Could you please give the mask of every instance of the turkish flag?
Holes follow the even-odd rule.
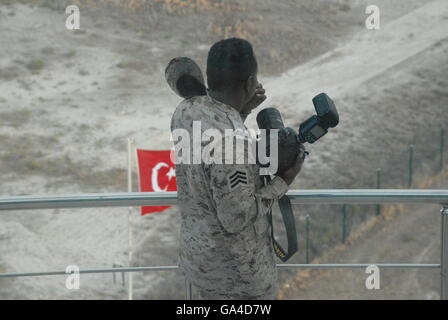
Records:
[[[139,173],[140,192],[153,192],[176,191],[175,166],[171,160],[170,155],[172,151],[168,150],[143,150],[137,149],[137,153]],[[172,206],[146,206],[141,208],[141,215],[149,214],[150,213],[163,211]]]

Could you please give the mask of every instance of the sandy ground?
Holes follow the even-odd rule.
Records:
[[[168,38],[164,40],[140,37],[132,28],[110,22],[117,17],[84,17],[82,31],[74,33],[64,30],[64,17],[50,9],[0,5],[1,86],[0,101],[0,164],[1,175],[0,194],[6,195],[125,191],[126,138],[133,137],[140,148],[165,149],[169,146],[169,120],[178,100],[163,83],[163,68],[169,57],[183,53],[204,62],[210,39],[197,37],[200,41],[185,44],[185,48]],[[284,57],[261,50],[260,59],[279,65],[265,70],[261,78],[270,98],[264,106],[279,105],[287,124],[296,125],[313,111],[311,101],[313,95],[325,91],[335,98],[341,117],[341,125],[325,138],[325,143],[310,146],[311,156],[293,188],[331,188],[368,187],[374,171],[378,166],[391,170],[388,188],[401,186],[398,177],[402,171],[402,158],[392,158],[413,142],[430,147],[427,123],[434,131],[448,120],[443,106],[447,103],[447,49],[448,6],[446,1],[403,1],[378,1],[383,13],[381,31],[368,31],[363,27],[365,1],[352,1],[349,9],[326,12],[328,16],[340,16],[344,24],[323,18],[330,25],[302,22],[300,31],[282,30],[301,36],[288,38],[295,48]],[[51,210],[0,213],[0,267],[7,271],[61,270],[71,263],[83,268],[110,267],[115,263],[126,264],[127,236],[127,208],[109,209]],[[126,298],[126,292],[119,277],[114,284],[111,274],[82,276],[80,291],[67,291],[64,277],[44,277],[17,279],[0,282],[0,298]],[[173,265],[177,263],[177,236],[179,221],[177,208],[142,218],[134,211],[135,255],[133,265]],[[164,272],[135,274],[135,298],[183,298],[183,278]],[[323,4],[319,0],[315,7],[301,4],[307,14],[323,14]],[[254,42],[259,49],[270,33],[264,32]],[[279,2],[275,9],[287,11],[292,1]],[[295,60],[293,54],[301,40],[306,44]],[[261,1],[259,14],[269,9],[269,1]],[[433,149],[423,150],[430,160],[435,158]],[[276,16],[266,14],[265,22],[268,26]],[[273,77],[268,69],[287,72]],[[297,216],[300,221],[304,214],[300,209]],[[334,1],[342,6],[346,1]],[[105,24],[109,32],[102,32]],[[255,123],[252,115],[248,123]]]

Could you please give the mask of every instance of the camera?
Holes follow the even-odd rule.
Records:
[[[267,130],[266,143],[267,150],[266,155],[270,157],[269,150],[269,133],[273,129],[278,129],[278,155],[280,155],[278,161],[278,168],[277,172],[281,173],[290,167],[298,156],[300,144],[307,142],[313,144],[327,133],[329,128],[333,128],[337,126],[339,122],[339,116],[335,105],[331,98],[326,93],[321,93],[312,99],[316,114],[300,124],[299,128],[297,132],[293,129],[289,127],[285,127],[279,110],[275,108],[270,108],[264,109],[257,114],[257,121],[259,128]]]

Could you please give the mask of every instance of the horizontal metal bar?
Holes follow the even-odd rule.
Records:
[[[366,268],[369,266],[374,265],[380,268],[440,268],[440,264],[396,264],[374,263],[365,263],[361,264],[277,264],[277,268],[310,268],[315,269],[338,268]]]
[[[133,272],[161,271],[177,270],[180,267],[176,266],[152,266],[150,267],[125,267],[117,268],[95,269],[89,269],[79,270],[79,274],[108,273]],[[19,277],[47,276],[56,275],[66,275],[72,273],[68,273],[64,270],[57,271],[28,272],[12,273],[0,273],[0,278]]]
[[[0,197],[0,210],[48,209],[65,208],[121,207],[143,206],[166,205],[177,205],[177,192],[135,192],[133,193],[91,194],[71,195],[27,196]],[[412,190],[374,189],[349,189],[323,190],[293,190],[287,193],[293,204],[371,204],[394,203],[422,203],[443,204],[448,205],[448,190],[438,190],[416,189]]]
[[[371,204],[394,203],[414,203],[439,204],[448,203],[448,190],[440,189],[414,189],[410,190],[396,189],[347,189],[321,190],[292,190],[287,193],[292,203],[301,204],[315,204],[319,203],[330,204]]]
[[[278,268],[284,269],[313,268],[311,269],[334,268],[366,268],[369,266],[374,265],[380,268],[440,268],[440,264],[402,264],[367,263],[363,264],[277,264]],[[129,272],[165,271],[179,269],[179,266],[154,266],[150,267],[125,267],[119,268],[97,269],[86,269],[78,271],[81,274],[106,273]],[[71,274],[64,271],[49,271],[45,272],[37,272],[5,273],[0,273],[0,278],[25,277],[63,275]]]
[[[105,207],[124,207],[141,206],[164,205],[175,205],[177,202],[177,192],[137,192],[132,193],[117,193],[101,194],[97,193],[93,194],[67,195],[35,196],[0,197],[0,210],[44,209],[67,208],[82,208]]]

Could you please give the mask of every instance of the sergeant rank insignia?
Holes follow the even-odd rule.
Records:
[[[238,170],[229,175],[228,180],[230,191],[234,190],[235,189],[240,185],[247,185],[248,183],[247,172]]]

